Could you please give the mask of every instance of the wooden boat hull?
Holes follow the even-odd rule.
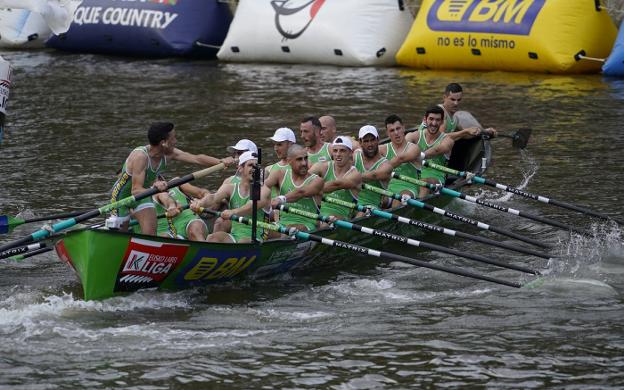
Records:
[[[315,261],[327,261],[338,258],[347,251],[310,242],[303,242],[291,239],[270,240],[260,244],[223,244],[188,241],[99,229],[82,229],[68,232],[56,242],[55,247],[59,258],[71,266],[75,271],[82,285],[85,300],[102,299],[119,294],[147,288],[156,288],[168,290],[178,290],[197,286],[223,283],[242,278],[258,278],[287,272]],[[317,234],[339,240],[379,249],[386,242],[378,237],[341,229],[320,229]],[[410,226],[375,217],[363,217],[353,221],[359,224],[405,235],[422,237],[423,233]],[[465,165],[475,172],[481,173],[481,158],[489,159],[490,151],[488,142],[480,141],[469,147],[464,155],[471,161]],[[402,206],[392,211],[401,215],[420,220],[431,221],[438,217],[426,211],[408,206]],[[454,198],[432,195],[426,202],[442,208]],[[465,182],[459,180],[451,186],[457,188],[464,186]]]

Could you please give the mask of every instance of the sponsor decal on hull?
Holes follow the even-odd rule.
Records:
[[[115,291],[132,291],[142,288],[157,287],[182,261],[188,249],[188,245],[180,244],[172,244],[136,238],[132,238],[129,243],[118,273],[115,287]]]
[[[260,250],[252,248],[247,250],[229,250],[223,251],[207,249],[199,250],[192,260],[189,263],[176,277],[176,284],[181,287],[206,284],[228,280],[238,275],[250,266],[260,255]]]

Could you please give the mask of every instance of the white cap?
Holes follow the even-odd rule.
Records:
[[[343,146],[348,148],[353,151],[353,147],[352,142],[350,137],[346,136],[339,136],[337,137],[336,137],[331,146],[333,147],[336,146]]]
[[[286,127],[282,127],[277,129],[272,137],[268,138],[271,140],[275,142],[279,142],[288,141],[294,143],[296,143],[296,138],[294,133],[292,129]]]
[[[255,153],[251,151],[247,151],[245,152],[239,156],[239,166],[245,165],[244,164],[248,161],[253,159],[257,159],[257,153]]]
[[[257,154],[258,153],[258,149],[255,143],[248,139],[241,139],[233,146],[228,146],[227,148],[228,152],[232,153],[236,151],[251,151]]]
[[[371,134],[377,138],[379,138],[378,130],[375,127],[371,125],[364,125],[366,126],[361,127],[359,131],[358,138],[360,139],[364,138],[367,134]]]

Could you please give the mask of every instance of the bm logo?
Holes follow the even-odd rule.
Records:
[[[446,31],[492,33],[523,35],[529,35],[535,19],[544,5],[545,0],[436,0],[427,15],[427,24],[432,31]]]

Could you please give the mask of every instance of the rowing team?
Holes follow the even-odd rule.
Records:
[[[335,135],[336,127],[335,120],[331,116],[303,118],[300,125],[300,134],[305,146],[297,144],[294,132],[287,127],[278,128],[270,139],[279,161],[265,168],[264,175],[265,179],[257,205],[257,217],[259,221],[278,222],[282,225],[304,231],[315,230],[318,226],[316,221],[296,214],[276,211],[281,205],[338,219],[349,219],[356,216],[353,207],[347,207],[344,202],[382,208],[397,207],[401,201],[388,199],[370,187],[362,188],[363,183],[407,197],[425,197],[429,189],[391,177],[393,172],[436,185],[445,183],[444,173],[422,165],[423,159],[445,166],[456,139],[475,137],[482,133],[478,128],[458,129],[445,104],[428,109],[418,130],[407,134],[401,118],[392,114],[384,120],[390,142],[380,146],[378,130],[368,124],[360,128],[357,141],[348,136]],[[143,234],[156,234],[199,241],[220,242],[251,242],[251,227],[245,224],[229,221],[230,215],[247,216],[252,215],[251,187],[254,171],[258,165],[257,146],[245,138],[229,149],[235,157],[220,159],[201,154],[195,155],[176,148],[176,134],[172,123],[154,123],[148,131],[149,145],[135,148],[128,157],[112,190],[112,202],[141,193],[151,186],[162,191],[153,197],[141,200],[129,208],[117,208],[106,222],[108,227],[126,229],[131,216],[137,220]],[[209,166],[222,163],[226,166],[238,164],[236,175],[226,179],[215,193],[186,183],[167,192],[167,184],[160,175],[172,159]],[[204,208],[222,211],[210,234],[204,221],[195,214]],[[445,99],[454,97],[458,103],[462,96],[460,92],[445,92]],[[257,239],[272,238],[271,233],[258,228]],[[322,136],[332,136],[332,142],[322,142]],[[156,218],[165,213],[166,218]]]

